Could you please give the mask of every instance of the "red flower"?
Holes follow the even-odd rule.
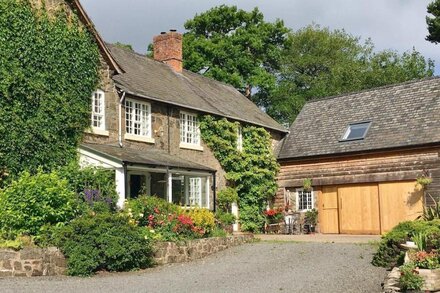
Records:
[[[160,212],[158,208],[156,208],[158,207],[154,208],[154,212],[157,214],[161,213]]]

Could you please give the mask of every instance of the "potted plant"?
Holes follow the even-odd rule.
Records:
[[[303,189],[306,191],[310,191],[312,187],[312,180],[311,178],[307,178],[303,180]]]
[[[317,224],[318,220],[318,211],[315,209],[311,209],[313,210],[310,210],[305,213],[305,217],[304,222],[308,233],[313,233],[315,232],[315,228]]]

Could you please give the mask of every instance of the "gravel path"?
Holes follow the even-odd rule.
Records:
[[[107,274],[90,278],[56,277],[0,279],[0,292],[58,292],[65,293],[76,292],[180,292],[339,292],[381,292],[380,285],[386,273],[384,269],[373,267],[370,263],[373,250],[371,245],[363,244],[319,243],[269,242],[259,242],[233,248],[194,262],[182,264],[168,265],[137,272],[114,274]]]

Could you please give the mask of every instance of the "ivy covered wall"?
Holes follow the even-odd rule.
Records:
[[[38,1],[32,0],[1,0],[0,5],[0,179],[7,173],[14,175],[24,170],[35,171],[40,165],[45,171],[66,163],[76,157],[76,148],[81,139],[83,131],[90,123],[90,98],[98,83],[99,50],[93,38],[76,17],[65,5],[58,5],[58,9],[48,11],[44,5],[33,5]]]
[[[238,150],[237,145],[239,123],[231,122],[224,118],[220,119],[208,115],[200,117],[200,126],[202,138],[212,151],[226,173],[226,178],[229,186],[236,188],[239,196],[240,222],[242,230],[247,231],[260,231],[263,227],[265,220],[263,214],[267,204],[267,201],[272,199],[275,194],[277,189],[276,176],[279,170],[279,166],[272,151],[271,140],[271,136],[265,129],[252,126],[242,126],[243,146],[242,151]]]

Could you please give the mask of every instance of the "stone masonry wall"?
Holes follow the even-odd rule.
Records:
[[[23,250],[17,251],[10,249],[0,249],[0,277],[19,277],[50,276],[65,275],[67,266],[65,257],[56,247],[50,248],[24,248]],[[157,243],[155,247],[155,252],[154,259],[157,264],[178,263],[199,259],[217,252],[252,241],[254,235],[250,234],[246,234],[220,238],[210,238],[187,241],[179,244],[168,242]]]
[[[239,235],[222,238],[219,237],[194,240],[181,244],[170,242],[157,243],[154,258],[157,264],[180,263],[202,258],[217,252],[252,241],[253,237],[251,234],[247,235]]]
[[[47,248],[43,249],[39,248],[26,248],[19,251],[15,251],[11,249],[0,249],[0,277],[17,276],[29,277],[34,276],[49,276],[64,275],[66,271],[66,261],[62,253],[56,248]]]

